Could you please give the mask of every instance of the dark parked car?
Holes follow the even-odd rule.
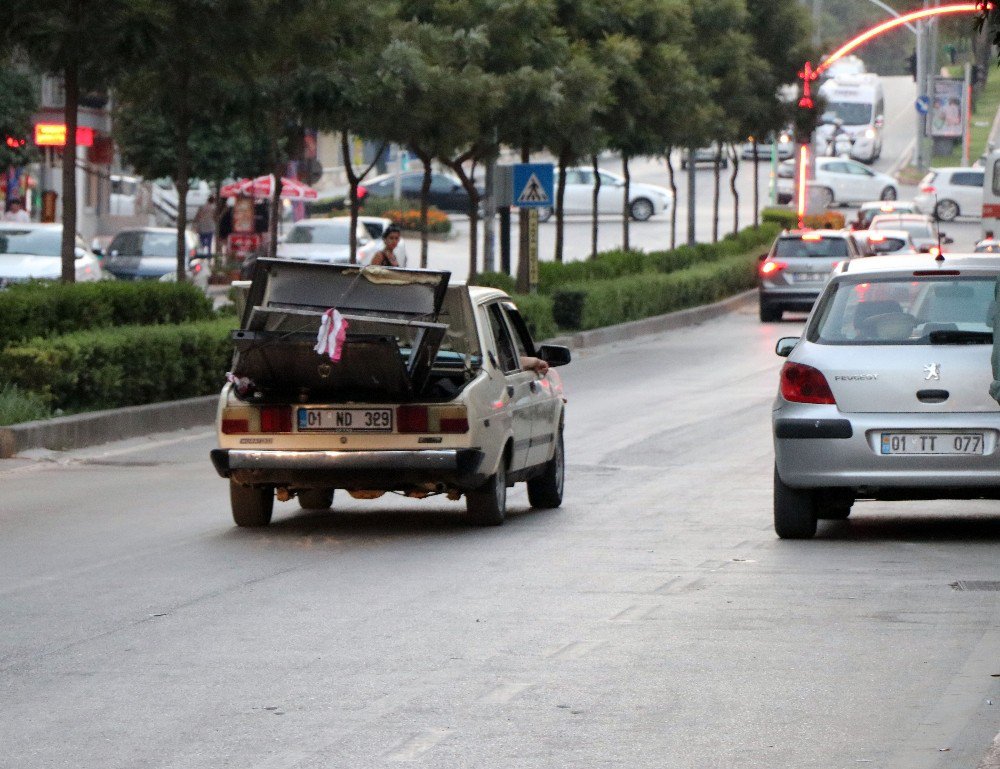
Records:
[[[458,178],[449,174],[433,172],[431,176],[431,184],[428,196],[429,204],[445,212],[466,214],[469,210],[469,195]],[[362,200],[369,196],[375,198],[393,198],[396,183],[395,174],[385,174],[363,182],[358,192]],[[408,200],[419,202],[424,173],[418,172],[401,173],[400,188],[402,197]],[[477,185],[480,195],[484,194],[484,189]]]
[[[170,281],[176,277],[176,257],[177,239],[176,230],[172,228],[146,227],[119,231],[112,240],[105,253],[104,268],[120,280],[159,280]],[[192,231],[185,231],[188,281],[202,288],[207,286],[209,271],[205,260],[198,258],[198,238]]]

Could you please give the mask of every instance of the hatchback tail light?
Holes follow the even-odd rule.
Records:
[[[936,194],[936,188],[932,185],[925,185],[920,187],[920,192],[926,194]]]
[[[261,432],[268,433],[288,433],[292,432],[292,409],[288,406],[265,406],[260,409],[260,418]]]
[[[784,399],[791,402],[835,405],[836,402],[825,377],[819,370],[807,365],[791,362],[786,362],[782,368],[780,378],[780,393]]]
[[[759,272],[760,277],[765,278],[771,277],[787,267],[787,263],[779,261],[766,260],[760,265]]]
[[[397,408],[397,429],[399,433],[441,433],[458,434],[467,433],[469,429],[467,413],[463,406],[435,406],[431,407],[416,405],[404,405]]]
[[[424,406],[401,406],[397,408],[397,429],[399,433],[424,433],[428,432],[428,409]]]

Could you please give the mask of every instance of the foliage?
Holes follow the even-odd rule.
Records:
[[[227,333],[235,324],[232,318],[175,325],[147,326],[123,326],[27,340],[0,350],[0,368],[10,383],[41,398],[49,407],[76,411],[135,405],[209,394],[218,391],[231,357],[232,347]]]
[[[24,391],[17,387],[9,384],[0,384],[0,426],[17,424],[49,417],[51,412],[43,398],[33,393]]]
[[[412,209],[404,210],[388,209],[383,215],[391,220],[402,229],[414,231],[422,231],[424,226],[421,220],[421,211]],[[451,222],[447,215],[437,210],[432,211],[428,210],[426,231],[430,233],[447,233],[451,231]]]
[[[553,318],[552,298],[540,295],[522,294],[511,294],[512,298],[519,310],[533,338],[537,342],[551,338],[559,332]]]
[[[28,76],[7,62],[5,66],[0,66],[0,168],[5,168],[10,165],[22,166],[35,159],[37,152],[31,139],[32,117],[37,105],[36,94]],[[17,142],[24,141],[23,145],[12,147],[5,142],[8,136]]]
[[[509,294],[515,293],[515,280],[510,275],[500,272],[483,272],[476,275],[475,285],[480,286],[497,288]]]
[[[820,214],[813,214],[805,216],[803,222],[805,227],[813,229],[843,229],[846,225],[846,219],[842,213],[834,211],[826,211]],[[761,213],[762,222],[779,224],[783,229],[794,229],[798,227],[798,216],[796,211],[786,208],[764,208]]]
[[[107,282],[71,284],[46,284],[40,283],[16,285],[0,293],[0,349],[9,344],[34,337],[46,337],[84,330],[134,324],[169,324],[213,318],[211,301],[197,288],[188,284],[161,282]]]

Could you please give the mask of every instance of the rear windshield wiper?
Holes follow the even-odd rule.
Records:
[[[986,331],[950,330],[936,330],[929,333],[928,338],[931,344],[989,344],[993,342],[993,333]]]

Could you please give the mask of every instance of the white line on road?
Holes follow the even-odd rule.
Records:
[[[584,657],[603,646],[605,642],[601,641],[580,641],[573,642],[561,647],[546,655],[549,659],[579,659]]]
[[[403,762],[414,761],[422,755],[433,748],[451,734],[453,730],[444,728],[426,730],[414,735],[399,747],[386,755],[386,760]]]
[[[653,612],[658,606],[654,605],[646,606],[633,605],[611,617],[609,621],[620,622],[637,621],[645,618]]]
[[[486,693],[479,701],[485,704],[505,704],[510,702],[516,697],[534,685],[529,683],[503,683]]]

